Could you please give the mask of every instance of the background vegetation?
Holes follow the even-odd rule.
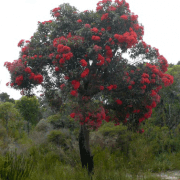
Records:
[[[15,101],[9,97],[6,93],[0,93],[0,176],[2,180],[21,179],[30,179],[37,180],[42,179],[46,180],[55,179],[90,179],[86,169],[82,169],[79,154],[78,140],[79,128],[79,124],[70,117],[71,107],[71,103],[67,102],[60,106],[59,111],[47,100],[45,96],[39,98],[33,97],[29,98],[24,96],[19,100]],[[174,75],[174,85],[161,89],[161,102],[154,110],[151,118],[145,121],[142,125],[144,133],[133,132],[129,130],[123,125],[116,126],[112,123],[103,122],[103,124],[98,131],[92,131],[90,134],[90,144],[93,151],[95,167],[95,172],[91,178],[101,180],[109,179],[113,180],[124,179],[160,179],[160,177],[155,176],[154,173],[170,170],[180,170],[180,134],[179,115],[180,109],[179,105],[180,97],[179,87],[180,75],[180,65],[171,65],[167,73]],[[27,126],[29,122],[29,134]]]

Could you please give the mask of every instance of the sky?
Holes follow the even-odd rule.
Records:
[[[0,20],[1,24],[0,33],[0,50],[1,54],[0,61],[0,93],[5,92],[10,95],[11,98],[17,99],[21,98],[20,91],[15,90],[12,88],[6,86],[6,83],[10,81],[10,76],[8,70],[3,66],[5,61],[12,62],[18,58],[20,49],[16,46],[21,39],[30,40],[37,28],[38,21],[43,22],[52,19],[50,15],[50,10],[64,3],[68,3],[73,6],[74,6],[80,11],[89,10],[93,10],[95,11],[98,0],[91,0],[87,1],[81,0],[17,0],[7,0],[0,2]],[[134,14],[138,15],[138,20],[144,27],[144,41],[148,44],[159,49],[159,53],[165,57],[168,61],[170,63],[176,64],[180,59],[180,44],[179,46],[180,38],[180,22],[179,24],[180,13],[179,9],[180,5],[180,1],[178,0],[125,0],[130,4],[130,9]]]

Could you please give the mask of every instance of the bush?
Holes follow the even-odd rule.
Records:
[[[47,141],[54,143],[54,144],[68,149],[70,145],[71,140],[69,136],[63,132],[61,131],[63,130],[52,130],[48,135],[47,139],[49,140]]]
[[[15,152],[13,153],[7,153],[5,157],[0,157],[1,158],[0,169],[0,176],[2,180],[9,180],[14,179],[23,180],[27,178],[29,176],[33,169],[33,160],[29,157],[25,157],[23,154],[19,155],[18,156]]]
[[[39,121],[35,128],[36,131],[41,132],[41,131],[44,132],[48,132],[48,131],[53,129],[53,127],[49,122],[48,124],[47,120],[43,119]]]

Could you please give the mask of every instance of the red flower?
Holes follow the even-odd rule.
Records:
[[[111,27],[109,25],[107,28],[107,31],[111,31]]]
[[[39,55],[39,58],[42,58],[42,55]]]
[[[99,30],[95,27],[91,29],[92,32],[97,33],[98,33]]]
[[[117,89],[117,85],[113,85],[113,89]]]
[[[138,17],[138,15],[131,15],[131,21],[136,21]]]
[[[61,64],[65,63],[65,59],[61,58],[59,62]]]
[[[79,23],[81,23],[83,21],[80,19],[76,21]]]
[[[103,14],[101,18],[101,21],[105,20],[103,19],[108,19],[108,13],[104,14]]]
[[[110,58],[106,58],[106,60],[109,64],[111,61],[111,59]]]
[[[80,82],[76,80],[73,80],[71,83],[74,89],[77,90],[80,86]]]
[[[108,9],[108,11],[116,11],[116,8],[113,6],[109,6]]]
[[[130,86],[129,84],[128,89],[131,90],[132,88],[131,84]]]
[[[14,83],[11,83],[10,86],[13,87],[14,85]]]
[[[86,77],[89,73],[89,69],[87,67],[81,74],[81,78],[82,78]]]
[[[157,93],[153,90],[151,90],[151,92],[150,96],[152,97],[156,95]]]
[[[101,40],[100,39],[100,37],[98,36],[94,36],[93,34],[92,39],[92,40],[97,41]]]
[[[54,55],[52,52],[50,55],[49,53],[49,57],[51,60]]]
[[[23,45],[24,41],[23,39],[19,41],[18,46],[19,47],[21,47]]]
[[[57,72],[59,71],[59,67],[56,66],[55,69],[56,73]]]
[[[95,45],[94,45],[93,49],[97,52],[103,49],[102,48],[102,47]]]
[[[40,74],[34,76],[34,80],[37,81],[40,85],[43,81],[43,76]]]
[[[64,79],[67,80],[70,78],[68,76],[64,76]]]
[[[54,8],[52,11],[52,12],[56,12],[61,9],[59,6],[58,8]]]
[[[31,69],[28,67],[26,67],[25,70],[25,72],[30,73],[31,73]]]
[[[65,84],[61,84],[63,85],[60,85],[61,91],[65,86]]]
[[[97,60],[100,61],[100,62],[96,64],[102,66],[104,64],[105,60],[105,58],[100,54],[98,54],[98,56]]]
[[[23,75],[19,75],[21,76],[16,77],[15,83],[18,85],[21,85],[23,81]]]
[[[101,91],[104,90],[104,86],[100,86],[99,88]]]
[[[55,17],[59,17],[60,16],[60,12],[59,14],[58,12],[54,14]]]
[[[144,85],[140,88],[142,89],[146,89],[146,85]]]
[[[71,51],[71,48],[67,46],[63,46],[62,51],[63,53],[67,53]],[[58,46],[59,46],[59,45],[58,44]]]
[[[80,60],[81,66],[86,67],[87,66],[87,62],[83,59]]]
[[[91,28],[91,25],[89,24],[85,24],[84,27],[87,28]]]
[[[108,86],[107,88],[109,91],[113,89],[113,85]]]
[[[118,99],[117,98],[116,102],[118,105],[122,105],[122,101]]]
[[[70,94],[73,96],[77,96],[77,91],[76,90],[72,90]]]
[[[128,18],[128,16],[124,14],[125,15],[120,16],[121,19],[127,20]]]
[[[75,113],[71,113],[70,116],[72,118],[74,118],[75,117]]]

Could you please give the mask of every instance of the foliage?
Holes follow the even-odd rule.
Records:
[[[34,125],[38,123],[39,119],[39,117],[38,117],[40,112],[39,107],[39,103],[36,97],[35,96],[31,97],[23,96],[20,100],[16,100],[15,102],[15,106],[18,108],[24,119],[24,120],[28,121]]]
[[[19,129],[22,124],[22,119],[18,110],[16,109],[14,104],[10,102],[6,102],[1,104],[0,105],[0,117],[1,123],[6,127],[7,133],[9,128],[13,130],[15,128]]]
[[[174,66],[168,69],[167,73],[174,76],[174,83],[170,86],[165,88],[160,91],[160,96],[162,97],[161,102],[161,103],[157,105],[157,109],[156,107],[153,114],[153,119],[152,119],[155,125],[166,126],[173,130],[174,129],[178,126],[180,118],[179,113],[180,105],[180,93],[179,89],[180,77],[180,65],[174,65]]]
[[[0,165],[0,176],[2,180],[6,180],[15,179],[23,180],[27,178],[29,176],[33,169],[33,161],[29,156],[29,158],[22,155],[18,155],[15,153],[7,153],[5,157],[0,157],[1,158]]]
[[[67,133],[66,131],[66,133],[61,130],[52,130],[48,135],[47,140],[48,138],[48,141],[53,143],[63,148],[68,149],[69,149],[71,138]]]
[[[16,101],[12,98],[9,98],[9,95],[6,93],[2,92],[0,95],[0,102],[9,102],[14,103]]]
[[[48,120],[41,119],[38,123],[35,128],[36,131],[40,131],[47,132],[52,129],[52,125],[51,124],[46,121]]]

